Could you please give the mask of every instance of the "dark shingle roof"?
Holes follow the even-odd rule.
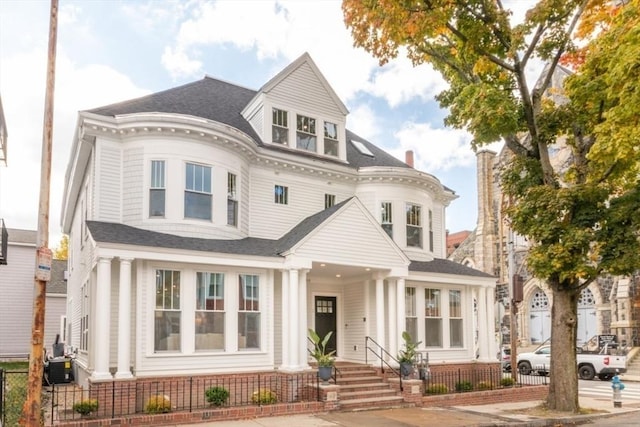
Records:
[[[149,112],[170,113],[188,115],[227,124],[242,131],[248,135],[259,145],[271,150],[284,151],[305,157],[312,157],[331,163],[338,162],[333,159],[315,155],[307,152],[292,150],[274,145],[264,144],[248,122],[242,117],[241,112],[257,93],[256,91],[209,77],[197,81],[142,97],[89,110],[88,112],[100,115],[114,117],[120,115]],[[384,166],[410,168],[407,164],[397,159],[371,143],[347,130],[346,134],[347,144],[347,159],[350,166],[356,168],[371,166]],[[348,140],[353,139],[363,142],[375,157],[365,155],[356,150]]]
[[[87,225],[93,238],[97,242],[124,244],[197,251],[262,256],[277,256],[275,240],[254,238],[246,238],[234,240],[209,239],[178,236],[174,235],[141,229],[123,224],[95,221],[87,221]]]
[[[148,112],[154,112],[180,114],[203,118],[227,124],[232,126],[244,132],[254,139],[257,143],[261,143],[260,139],[246,120],[242,117],[241,112],[256,94],[256,91],[208,77],[201,80],[138,98],[89,110],[89,112],[100,115],[111,116]]]
[[[496,277],[484,272],[444,259],[435,259],[431,261],[411,261],[409,268],[409,272],[425,272],[446,274],[471,276],[478,277]]]

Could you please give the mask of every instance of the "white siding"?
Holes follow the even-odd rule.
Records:
[[[146,182],[143,173],[143,158],[144,150],[142,146],[125,147],[123,159],[123,189],[122,200],[123,222],[127,224],[140,224],[144,214],[149,212],[143,208],[143,187]]]
[[[2,293],[0,300],[0,358],[15,356],[26,357],[30,352],[30,344],[34,295],[35,245],[14,245],[9,240],[7,265],[0,266],[0,289]]]
[[[46,298],[45,321],[45,326],[44,345],[48,352],[52,353],[52,346],[55,341],[56,335],[60,334],[60,329],[61,317],[66,314],[66,295],[50,295],[48,294]],[[60,342],[63,342],[63,336],[60,335]]]
[[[276,106],[289,106],[300,112],[314,113],[325,117],[342,118],[344,117],[342,113],[325,87],[320,82],[308,63],[302,63],[300,67],[295,70],[268,92],[268,99]],[[295,126],[295,117],[290,118],[290,122]]]
[[[276,239],[280,237],[304,219],[324,209],[324,193],[336,194],[336,204],[342,202],[353,194],[353,190],[349,185],[338,183],[327,184],[328,181],[306,176],[283,172],[275,174],[272,169],[260,169],[256,167],[251,170],[251,219],[250,236],[255,237]],[[282,185],[288,187],[288,205],[274,204],[274,185]]]
[[[350,360],[364,361],[365,349],[364,345],[365,329],[365,319],[367,315],[365,311],[365,300],[363,297],[365,283],[359,282],[346,284],[344,288],[344,322],[345,327],[344,332],[344,345],[343,358]]]
[[[299,255],[318,261],[333,262],[340,264],[362,265],[364,259],[368,265],[394,267],[404,265],[404,260],[399,253],[393,252],[390,244],[384,236],[384,231],[371,222],[368,218],[364,216],[356,204],[353,204],[342,210],[339,215],[323,225],[321,230],[313,235],[294,251]]]
[[[101,166],[96,170],[97,174],[96,179],[96,197],[95,206],[97,210],[96,215],[90,218],[98,220],[112,222],[120,222],[122,202],[121,200],[122,190],[121,177],[122,179],[122,160],[121,151],[118,145],[111,141],[102,141],[97,146],[96,163]]]

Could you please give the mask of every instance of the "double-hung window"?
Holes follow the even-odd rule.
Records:
[[[421,206],[416,204],[406,203],[406,243],[407,247],[417,247],[422,248],[422,233],[421,210]]]
[[[316,133],[316,119],[301,115],[297,115],[296,147],[303,150],[316,152],[316,144],[317,140]]]
[[[272,143],[287,145],[288,143],[288,116],[287,111],[282,110],[273,108],[272,113]]]
[[[88,282],[85,282],[81,287],[80,291],[81,295],[81,299],[80,306],[81,304],[80,323],[80,350],[87,351],[89,347],[89,322],[90,300],[89,290]]]
[[[159,160],[155,160],[151,162],[151,178],[150,183],[149,206],[149,217],[164,217],[165,213],[165,190],[166,192],[165,183],[165,161]]]
[[[237,176],[232,173],[228,173],[227,182],[227,224],[233,226],[237,227],[238,215],[237,186]]]
[[[239,277],[239,297],[238,328],[239,338],[238,349],[260,349],[260,321],[261,315],[260,311],[259,284],[259,276],[255,275],[241,274]]]
[[[162,270],[156,270],[156,287],[154,319],[154,349],[156,352],[163,351],[180,351],[181,347],[181,312],[180,295],[181,289],[180,272],[172,270]]]
[[[426,347],[442,347],[442,323],[441,300],[441,291],[438,289],[431,289],[427,288],[425,291],[425,338],[424,342]]]
[[[211,167],[190,163],[186,163],[185,195],[184,214],[186,218],[194,218],[198,219],[211,220],[212,216],[212,194],[211,189],[212,185],[211,174]]]
[[[324,199],[324,201],[325,209],[329,208],[335,205],[335,195],[331,194],[325,194]]]
[[[195,350],[217,350],[224,349],[225,311],[224,273],[197,272],[196,277],[196,301],[195,324]]]
[[[324,154],[332,156],[338,156],[338,148],[339,144],[338,139],[338,128],[336,124],[328,122],[324,122]]]
[[[429,237],[429,249],[432,253],[434,249],[434,239],[433,218],[433,212],[430,208],[428,211],[428,217]]]
[[[417,317],[416,300],[416,287],[405,287],[405,323],[406,321],[405,329],[410,335],[414,341],[418,341]]]
[[[385,232],[393,239],[393,233],[392,210],[392,202],[381,202],[381,225]]]
[[[274,203],[279,204],[287,205],[288,203],[288,187],[280,185],[275,185],[274,190]]]
[[[462,304],[461,299],[461,290],[449,290],[449,315],[450,343],[450,347],[462,348],[464,343],[463,334]]]

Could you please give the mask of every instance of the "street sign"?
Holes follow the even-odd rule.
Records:
[[[36,280],[45,281],[49,282],[51,278],[52,258],[52,252],[50,248],[44,247],[39,247],[37,253],[37,263],[35,275]]]

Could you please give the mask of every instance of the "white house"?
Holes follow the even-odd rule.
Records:
[[[62,214],[63,232],[69,235],[68,319],[70,331],[68,344],[77,349],[77,380],[85,381],[263,371],[298,372],[309,368],[307,330],[334,331],[331,343],[340,361],[365,362],[365,337],[369,336],[392,355],[402,346],[401,331],[408,330],[429,354],[432,367],[442,363],[463,365],[495,363],[494,293],[496,277],[446,260],[445,209],[457,195],[433,176],[395,158],[346,128],[348,112],[308,54],[304,54],[256,91],[210,77],[141,98],[80,112],[67,171]]]

